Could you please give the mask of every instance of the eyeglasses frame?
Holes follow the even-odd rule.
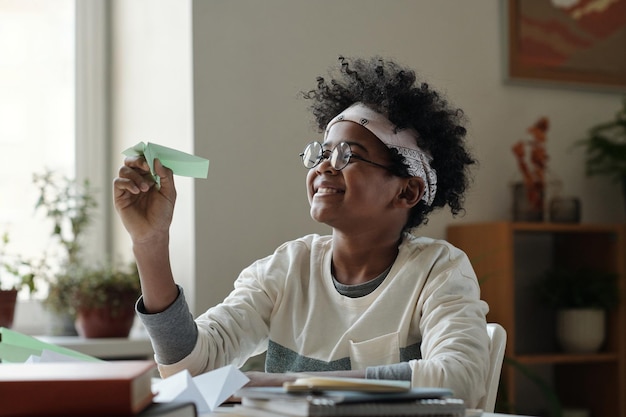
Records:
[[[331,160],[330,158],[335,149],[345,143],[348,147],[349,151],[348,160],[344,166],[340,168],[335,168],[331,162],[331,166],[335,171],[340,171],[347,167],[351,163],[353,158],[357,160],[362,161],[386,170],[390,172],[395,175],[395,171],[392,167],[386,166],[364,158],[352,152],[352,148],[348,142],[343,141],[339,143],[331,150],[327,149],[323,151],[323,145],[318,141],[312,141],[305,146],[305,151],[311,144],[317,143],[322,151],[318,157],[316,162],[312,167],[307,167],[304,163],[304,151],[298,155],[301,157],[303,165],[308,169],[312,169],[316,167],[325,159]],[[324,156],[327,152],[331,152],[328,156]]]

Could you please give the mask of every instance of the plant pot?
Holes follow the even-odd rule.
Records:
[[[0,290],[0,327],[11,328],[13,324],[15,312],[17,296],[18,290]]]
[[[593,309],[566,309],[557,311],[557,333],[558,341],[563,351],[570,353],[593,353],[598,351],[604,342],[605,336],[605,311],[600,309]]]
[[[105,338],[128,337],[134,321],[135,315],[134,304],[130,303],[123,308],[118,307],[114,313],[109,307],[82,308],[77,311],[77,315],[75,323],[76,329],[80,336],[88,338]]]

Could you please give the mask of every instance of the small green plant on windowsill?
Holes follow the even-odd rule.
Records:
[[[12,254],[8,252],[7,247],[10,241],[8,231],[2,235],[0,242],[0,327],[12,327],[17,305],[17,300],[18,294],[22,289],[26,289],[30,296],[37,292],[41,271],[44,267],[43,260],[36,261],[32,260],[28,260],[19,255]]]
[[[69,291],[72,297],[71,306],[77,311],[87,308],[98,308],[109,307],[112,318],[119,317],[127,308],[129,303],[134,304],[140,294],[140,284],[138,272],[134,262],[122,267],[118,266],[114,267],[106,265],[83,268],[80,274],[74,275],[75,286]]]
[[[58,243],[59,254],[50,260],[48,267],[49,294],[43,302],[43,306],[59,316],[73,316],[74,311],[71,305],[71,290],[75,284],[75,278],[83,268],[82,261],[82,248],[84,236],[92,221],[92,217],[97,205],[90,183],[86,180],[82,183],[49,170],[39,174],[33,174],[33,182],[38,189],[39,196],[35,206],[36,210],[43,211],[46,217],[52,221],[51,237]]]
[[[121,331],[110,333],[106,329],[101,333],[88,333],[83,335],[90,337],[106,337],[127,336],[134,317],[134,301],[139,295],[139,278],[135,265],[120,267],[107,258],[98,263],[87,260],[84,255],[84,237],[92,221],[97,206],[95,191],[88,181],[79,182],[65,177],[61,178],[52,172],[48,171],[43,174],[34,176],[34,181],[39,189],[39,198],[35,208],[45,211],[46,217],[53,221],[52,236],[59,244],[63,252],[62,261],[50,275],[49,293],[43,303],[46,308],[59,315],[65,315],[76,319],[77,326],[84,328],[83,324],[88,321],[85,317],[90,316],[101,321],[111,319],[115,323],[122,315],[131,323]]]
[[[48,296],[44,301],[45,307],[58,314],[64,314],[70,317],[79,334],[88,337],[126,337],[131,329],[134,317],[134,304],[140,294],[140,283],[138,273],[134,262],[121,266],[114,266],[110,264],[95,265],[68,265],[63,272],[56,275],[54,283],[50,288]],[[92,331],[89,323],[94,320],[98,322],[98,326],[102,326],[104,321],[109,321],[116,327],[124,322],[122,330],[118,331],[105,329],[100,333]]]
[[[4,232],[0,241],[0,290],[19,290],[26,288],[30,294],[34,294],[37,290],[37,271],[43,268],[41,261],[37,262],[32,260],[27,260],[21,256],[8,253],[7,248],[10,242],[9,232]]]

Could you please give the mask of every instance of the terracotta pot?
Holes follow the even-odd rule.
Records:
[[[0,290],[0,327],[11,328],[13,324],[16,305],[17,293],[19,292],[16,290]]]
[[[129,303],[127,307],[122,310],[118,310],[115,315],[111,314],[111,310],[107,307],[89,308],[78,309],[75,325],[77,331],[80,336],[88,338],[101,338],[128,337],[134,321],[135,315],[134,304]]]

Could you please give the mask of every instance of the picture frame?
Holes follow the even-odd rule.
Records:
[[[617,0],[602,2],[591,0],[505,0],[507,6],[504,18],[507,22],[507,79],[512,82],[527,82],[563,86],[590,88],[619,93],[626,93],[626,0]]]

